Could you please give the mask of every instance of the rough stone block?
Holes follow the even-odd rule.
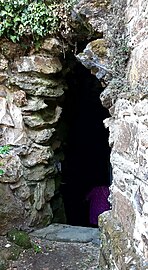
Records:
[[[17,62],[16,60],[16,65],[18,72],[35,72],[47,74],[53,74],[58,72],[62,70],[62,66],[59,59],[55,57],[50,56],[50,57],[41,56],[35,55],[31,55],[33,56],[27,56],[21,57]]]
[[[0,224],[0,235],[6,234],[11,227],[12,229],[12,226],[18,226],[22,224],[23,222],[23,208],[20,201],[15,197],[7,184],[3,185],[5,184],[0,183]]]

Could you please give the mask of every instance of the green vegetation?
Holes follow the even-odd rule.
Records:
[[[30,239],[27,233],[26,232],[15,229],[12,229],[12,230],[8,232],[7,237],[9,241],[14,243],[19,246],[24,248],[27,249],[32,247],[32,244]]]
[[[10,146],[8,145],[3,145],[5,146],[0,146],[0,154],[8,154],[10,150]]]
[[[0,8],[1,12],[0,17],[0,37],[4,37],[9,39],[14,42],[21,42],[23,43],[26,38],[28,42],[36,43],[40,40],[45,37],[49,34],[53,34],[58,31],[65,31],[68,26],[66,21],[68,20],[68,15],[76,0],[33,0],[0,0]]]
[[[36,254],[42,252],[42,250],[41,246],[37,245],[38,244],[33,243],[33,249]]]
[[[8,154],[10,150],[10,146],[8,145],[3,145],[5,146],[0,146],[0,155],[3,154]],[[2,169],[0,169],[0,176],[4,174],[4,170]],[[0,166],[3,166],[4,165],[3,162],[0,161]]]

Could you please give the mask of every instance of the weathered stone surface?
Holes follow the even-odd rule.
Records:
[[[53,88],[43,87],[45,86],[41,87],[43,86],[39,87],[41,86],[38,87],[38,86],[35,88],[30,89],[32,90],[28,89],[25,89],[26,92],[31,95],[40,96],[52,98],[57,98],[63,95],[64,94],[65,86],[61,85],[62,86],[58,85],[60,86]]]
[[[0,48],[2,53],[6,58],[7,59],[12,61],[13,59],[18,57],[24,54],[24,52],[21,46],[19,45],[21,44],[15,43],[7,39],[1,38],[0,43]]]
[[[146,39],[143,41],[132,51],[131,60],[130,60],[128,68],[129,68],[128,77],[132,88],[137,87],[139,83],[139,81],[141,85],[148,81],[148,49],[147,45],[148,43],[148,39]],[[145,87],[147,88],[146,84]],[[148,90],[148,88],[147,90],[146,93]]]
[[[0,72],[0,83],[4,83],[7,78],[8,78],[8,74],[5,72]]]
[[[19,226],[19,224],[22,224],[23,220],[23,210],[21,203],[18,199],[13,196],[12,192],[7,184],[3,185],[5,184],[0,183],[0,222],[0,235],[2,235],[6,233],[13,225],[15,225]]]
[[[104,39],[99,39],[94,41],[93,41],[87,45],[83,52],[84,53],[80,53],[76,56],[77,58],[86,68],[91,69],[91,73],[95,75],[99,80],[103,78],[106,74],[109,71],[106,66],[107,64],[107,53],[106,44]]]
[[[43,165],[39,164],[39,165],[29,168],[24,168],[24,175],[23,175],[26,181],[37,181],[44,180],[46,176],[54,172],[55,168],[53,165],[49,166],[50,167]]]
[[[9,144],[13,145],[24,144],[26,143],[26,135],[24,127],[23,118],[22,119],[21,109],[16,106],[13,102],[13,95],[12,97],[11,93],[7,92],[7,96],[5,97],[0,97],[0,124],[3,125],[3,137],[5,141],[4,145],[5,144]],[[2,88],[1,96],[2,95],[6,95],[6,89],[8,92],[8,89],[6,88]]]
[[[2,166],[3,169],[5,173],[1,176],[0,177],[0,182],[3,183],[13,183],[18,182],[20,178],[23,174],[23,167],[19,157],[17,156],[18,155],[14,156],[10,154],[4,155],[0,155],[0,159],[3,165]]]
[[[8,60],[3,56],[5,55],[0,54],[0,71],[7,70],[8,68]]]
[[[125,231],[129,233],[131,235],[133,235],[135,223],[135,218],[136,220],[134,209],[131,204],[129,200],[117,190],[118,191],[114,192],[113,208],[114,214],[118,219],[119,223],[121,223]]]
[[[74,226],[59,224],[53,224],[43,229],[36,230],[35,232],[31,233],[31,235],[39,237],[48,239],[53,241],[57,241],[77,242],[86,243],[96,241],[97,244],[97,239],[99,243],[99,232],[97,228],[91,228]]]
[[[18,145],[16,146],[20,145],[28,143],[27,142],[27,138],[26,133],[24,127],[23,128],[19,128],[17,129],[6,127],[1,128],[3,129],[3,137],[4,141],[3,141],[2,145],[8,144],[9,145]]]
[[[134,0],[129,0],[131,1],[127,1],[127,5],[126,16],[126,24],[128,32],[129,38],[129,43],[134,47],[136,47],[138,44],[146,39],[148,34],[147,27],[147,2],[145,1],[140,0],[139,2]]]
[[[11,76],[10,81],[11,84],[13,85],[17,85],[27,93],[31,95],[39,96],[56,97],[63,95],[65,89],[67,88],[65,84],[62,80],[56,79],[47,79],[49,78],[44,79],[39,77],[33,76],[28,75],[24,74],[23,75],[18,73],[19,74],[15,74],[15,76]]]
[[[0,124],[2,125],[11,126],[9,127],[14,127],[14,123],[9,111],[8,112],[7,106],[7,102],[6,98],[4,98],[0,97]]]
[[[24,123],[28,126],[33,128],[34,127],[47,127],[48,125],[52,125],[56,123],[58,120],[62,112],[62,108],[58,106],[57,106],[54,112],[51,113],[50,111],[46,113],[45,114],[45,118],[44,116],[44,112],[43,114],[35,113],[30,115],[24,116],[23,117]]]
[[[116,100],[115,88],[114,91],[111,91],[110,86],[109,84],[109,86],[105,88],[105,89],[100,95],[100,99],[102,103],[102,104],[105,108],[109,109],[114,105],[114,101]]]
[[[22,201],[24,202],[31,196],[31,192],[30,188],[24,180],[23,177],[19,180],[20,181],[16,183],[12,183],[10,186],[10,187],[15,193],[15,194],[17,197],[18,198]]]
[[[22,157],[22,162],[25,167],[30,167],[34,166],[38,164],[48,164],[49,160],[50,159],[52,158],[54,153],[53,152],[50,146],[44,146],[33,143],[29,148],[27,155],[24,157]]]
[[[46,183],[44,182],[39,182],[36,186],[34,193],[34,208],[39,211],[40,210],[42,209],[45,204],[45,198],[44,194],[45,194]]]
[[[30,97],[29,99],[28,97],[27,104],[27,105],[22,107],[22,111],[39,111],[41,109],[47,108],[48,106],[45,102],[44,104],[44,99],[37,97]]]
[[[39,144],[46,143],[48,142],[53,135],[53,134],[55,131],[55,129],[53,128],[49,129],[44,129],[40,131],[41,130],[37,131],[33,130],[28,130],[28,138],[35,142]]]
[[[62,45],[58,39],[56,38],[49,38],[45,39],[45,40],[42,45],[41,48],[42,49],[50,53],[50,54],[59,55],[59,53],[61,53],[63,49],[62,50]]]
[[[101,236],[101,246],[99,260],[99,269],[108,269],[112,270],[117,269],[122,269],[121,267],[123,267],[123,269],[136,269],[138,270],[142,269],[146,270],[147,267],[144,260],[140,260],[135,251],[135,247],[133,245],[131,240],[127,235],[123,228],[121,223],[118,220],[116,215],[116,217],[112,215],[109,213],[105,213],[99,217],[99,224]]]
[[[88,22],[89,26],[90,24],[94,30],[98,32],[96,33],[103,33],[105,30],[106,32],[107,24],[105,19],[108,11],[109,3],[110,5],[110,0],[103,1],[101,0],[98,1],[94,0],[82,0],[80,1],[79,1],[75,8],[76,13],[77,13],[83,18],[85,17]]]
[[[21,107],[27,105],[28,101],[27,102],[26,94],[23,90],[19,90],[19,91],[13,93],[13,100],[16,105],[16,106]]]
[[[137,103],[136,104],[133,110],[136,115],[141,116],[147,116],[148,114],[148,99],[145,99],[141,100]]]
[[[34,55],[30,56],[25,56],[20,58],[20,60],[16,61],[16,65],[18,72],[31,72],[31,71],[40,73],[49,74],[53,74],[58,72],[61,71],[62,67],[62,66],[59,59],[55,57],[51,56],[49,57]]]
[[[2,48],[0,82],[9,87],[0,87],[0,117],[1,121],[0,136],[0,145],[9,144],[14,146],[14,163],[12,167],[19,170],[23,163],[25,167],[21,167],[24,174],[14,175],[11,180],[12,173],[11,169],[6,183],[0,184],[0,193],[1,187],[5,190],[0,197],[4,210],[0,218],[3,222],[0,227],[3,232],[13,225],[13,219],[16,214],[16,225],[20,223],[19,215],[22,206],[23,215],[26,219],[27,225],[36,227],[45,226],[52,222],[54,207],[51,207],[56,187],[54,176],[56,172],[56,167],[52,158],[52,154],[48,145],[52,145],[55,151],[60,144],[59,138],[52,136],[57,127],[57,122],[61,114],[61,109],[58,105],[58,98],[62,96],[66,87],[62,80],[63,73],[55,74],[61,71],[62,66],[58,58],[62,46],[54,39],[46,39],[37,55],[33,54],[33,50],[29,52],[27,56],[20,57],[24,52],[16,54],[18,46],[12,43]],[[112,211],[100,217],[99,224],[103,236],[99,269],[130,269],[143,270],[147,269],[146,261],[147,255],[147,230],[148,224],[147,220],[148,188],[147,182],[148,178],[148,138],[147,61],[147,0],[125,0],[126,12],[127,35],[122,35],[129,37],[129,44],[131,44],[131,51],[130,60],[127,64],[127,74],[126,78],[130,83],[130,90],[127,94],[127,88],[125,84],[124,93],[119,93],[118,85],[113,79],[101,95],[102,104],[110,110],[111,117],[103,121],[110,131],[109,143],[112,148],[111,155],[111,163],[113,168],[112,201]],[[110,56],[106,47],[105,36],[112,33],[106,31],[107,22],[106,17],[109,10],[110,1],[82,0],[75,7],[72,19],[83,23],[87,34],[92,25],[94,31],[93,37],[97,34],[98,39],[89,43],[83,53],[79,55],[80,61],[96,75],[105,88],[107,81],[105,75],[111,73],[106,68],[108,62],[106,57]],[[121,4],[120,0],[112,1],[112,8],[116,8],[117,4]],[[126,50],[126,39],[125,46],[119,50]],[[87,40],[93,40],[90,35]],[[119,31],[114,24],[115,31]],[[48,129],[53,125],[55,129]],[[118,60],[122,62],[123,58]],[[4,179],[5,175],[0,179]]]
[[[44,197],[45,199],[45,201],[50,201],[53,196],[54,196],[55,188],[55,180],[53,179],[47,179],[46,184]]]
[[[111,162],[113,169],[113,183],[111,189],[112,213],[100,216],[99,220],[99,224],[102,234],[102,243],[100,257],[100,269],[137,269],[135,270],[147,269],[148,265],[147,262],[148,254],[146,250],[148,246],[147,221],[148,183],[148,153],[147,149],[148,127],[148,101],[147,96],[148,90],[147,86],[148,80],[147,72],[148,68],[147,58],[148,59],[147,51],[148,47],[147,34],[147,1],[130,0],[125,2],[127,6],[125,13],[126,17],[125,21],[127,29],[128,43],[131,47],[131,51],[130,60],[127,66],[127,75],[130,85],[130,91],[120,95],[117,94],[118,88],[114,82],[108,86],[101,95],[101,100],[104,106],[110,109],[112,117],[104,121],[105,125],[109,128],[110,133],[109,142],[112,147],[111,156]],[[114,1],[115,6],[121,1]]]
[[[45,227],[51,223],[52,221],[53,216],[52,211],[50,204],[49,202],[48,204],[47,204],[39,211],[38,211],[35,209],[33,209],[33,210],[29,217],[29,222],[30,226],[37,227],[35,228],[42,226],[40,227]]]

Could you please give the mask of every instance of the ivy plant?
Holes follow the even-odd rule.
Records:
[[[61,9],[64,14],[70,10],[76,1],[77,0],[56,0],[58,1],[52,0],[0,0],[0,11],[1,9],[0,18],[0,37],[5,37],[15,42],[19,42],[25,36],[27,36],[35,42],[48,35],[48,34],[52,34],[56,32],[59,28],[62,20]]]

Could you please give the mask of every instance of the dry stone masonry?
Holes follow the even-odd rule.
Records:
[[[111,150],[111,163],[113,170],[113,182],[111,188],[111,196],[112,210],[99,216],[99,225],[101,233],[100,269],[119,270],[148,270],[148,28],[148,5],[146,0],[122,0],[111,1],[81,0],[75,8],[75,13],[80,21],[84,20],[97,34],[97,38],[87,44],[83,52],[77,54],[76,58],[94,75],[101,81],[103,87],[107,87],[101,95],[102,104],[109,110],[111,117],[104,120],[104,124],[110,130],[109,143]],[[60,141],[56,133],[62,110],[59,100],[64,94],[67,87],[62,74],[63,68],[61,60],[62,46],[58,39],[48,37],[42,45],[41,49],[37,52],[32,49],[26,55],[18,44],[14,44],[6,40],[0,42],[1,53],[0,58],[0,145],[11,145],[9,153],[5,155],[0,155],[1,166],[6,173],[0,177],[0,234],[5,234],[14,224],[23,228],[34,227],[42,227],[51,223],[53,218],[53,210],[51,206],[51,200],[54,196],[56,188],[56,158],[54,152],[60,145]],[[131,51],[130,56],[125,67],[124,89],[119,91],[118,86],[113,84],[111,80],[112,71],[109,60],[113,48],[107,44],[107,35],[116,31],[116,23],[119,19],[114,13],[114,5],[124,7],[124,25],[127,44]],[[114,15],[114,31],[109,32],[109,20]],[[120,5],[124,2],[124,6]]]
[[[148,34],[147,30],[148,20],[148,6],[147,1],[138,1],[128,0],[125,12],[126,32],[128,39],[128,44],[131,48],[131,53],[127,68],[126,77],[130,89],[126,92],[119,94],[114,103],[109,109],[111,114],[111,118],[104,120],[106,127],[109,127],[110,132],[109,143],[112,149],[111,154],[111,162],[113,170],[113,183],[111,188],[112,192],[112,209],[111,213],[102,215],[99,219],[99,223],[104,233],[102,236],[102,256],[100,256],[100,265],[106,265],[107,269],[132,269],[139,270],[148,268],[148,179]]]
[[[61,114],[62,110],[56,99],[62,96],[66,87],[65,83],[54,76],[62,70],[62,65],[57,55],[60,54],[61,47],[57,39],[52,38],[46,40],[42,47],[42,53],[34,54],[23,56],[15,55],[12,59],[12,52],[10,56],[6,52],[11,52],[12,49],[18,51],[14,44],[8,41],[1,42],[1,52],[5,51],[5,56],[1,53],[1,60],[0,65],[1,73],[0,78],[1,82],[0,93],[0,130],[1,134],[0,141],[0,145],[10,145],[11,148],[9,153],[5,155],[1,155],[1,160],[4,168],[5,174],[0,177],[1,203],[0,216],[2,220],[0,227],[0,232],[5,233],[12,225],[13,221],[18,224],[25,226],[36,226],[40,224],[45,225],[51,223],[53,216],[50,201],[54,194],[55,188],[54,174],[56,173],[56,169],[54,159],[54,153],[52,146],[51,140],[55,131],[56,124]],[[9,213],[12,213],[8,220]]]

